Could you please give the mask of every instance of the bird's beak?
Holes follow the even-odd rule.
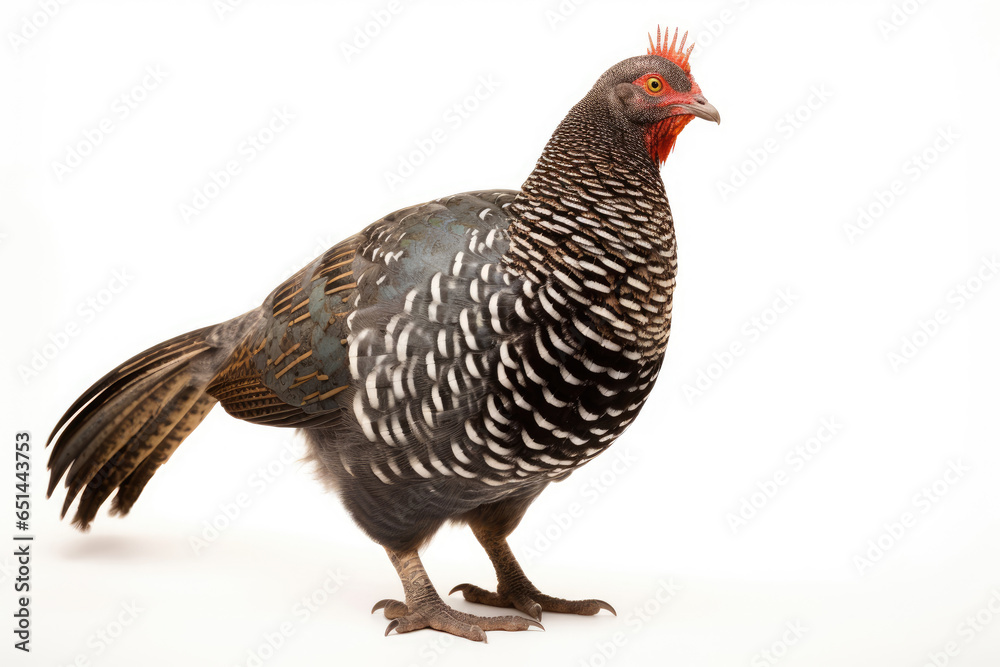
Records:
[[[693,103],[678,104],[673,106],[679,109],[683,110],[682,114],[689,114],[704,119],[713,121],[717,123],[721,123],[721,119],[719,111],[700,94],[693,97]]]

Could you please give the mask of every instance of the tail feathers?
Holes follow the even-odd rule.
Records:
[[[165,463],[182,442],[202,421],[217,401],[208,395],[200,395],[191,407],[181,418],[170,432],[135,468],[121,483],[111,505],[110,514],[122,517],[128,513],[147,483],[159,467]],[[101,500],[94,505],[95,512]]]
[[[117,487],[118,492],[112,505],[112,513],[124,515],[128,512],[153,474],[204,418],[217,401],[206,393],[206,388],[232,351],[234,334],[241,333],[238,320],[226,324],[190,332],[149,349],[114,369],[85,392],[60,419],[48,441],[55,443],[48,463],[51,473],[48,489],[49,497],[65,474],[68,491],[61,511],[64,517],[76,496],[82,493],[74,519],[76,526],[86,531],[100,507]]]
[[[102,433],[95,438],[96,447],[92,445],[74,462],[67,475],[68,492],[62,509],[63,517],[78,493],[83,489],[74,522],[83,529],[94,519],[100,506],[118,486],[174,429],[202,395],[202,390],[189,385],[191,378],[189,373],[175,371],[166,376],[152,391],[139,396],[127,409],[129,414],[115,425],[109,434]]]

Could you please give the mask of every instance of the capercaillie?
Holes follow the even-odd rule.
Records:
[[[234,417],[255,423],[302,429],[322,477],[341,499],[357,525],[386,550],[402,581],[405,601],[383,600],[374,606],[392,620],[385,634],[428,627],[480,641],[488,630],[520,630],[539,625],[542,611],[594,614],[611,606],[599,600],[569,601],[540,593],[525,576],[506,541],[534,499],[552,482],[563,479],[608,448],[639,413],[659,372],[669,334],[677,259],[671,213],[659,171],[684,126],[695,117],[720,121],[689,72],[690,47],[658,32],[646,55],[627,59],[609,69],[558,126],[521,189],[468,192],[399,210],[338,244],[279,286],[259,308],[226,322],[184,334],[137,355],[100,379],[71,406],[53,429],[49,491],[66,475],[64,514],[79,494],[74,524],[85,530],[114,490],[110,513],[126,515],[151,477],[218,402]],[[468,524],[494,564],[499,584],[495,593],[466,583],[456,587],[469,601],[516,609],[531,616],[479,617],[454,610],[435,592],[417,552],[447,520]]]

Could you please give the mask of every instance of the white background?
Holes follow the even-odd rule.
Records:
[[[33,653],[12,650],[13,558],[0,555],[2,662],[23,665],[253,665],[250,652],[263,653],[266,665],[584,664],[785,665],[996,665],[1000,654],[1000,457],[997,440],[1000,281],[983,259],[1000,258],[996,208],[997,6],[984,2],[706,2],[408,2],[355,54],[344,49],[387,3],[249,2],[223,13],[211,2],[133,2],[68,3],[47,19],[37,1],[6,2],[0,20],[0,263],[4,293],[3,438],[27,428],[34,434]],[[100,515],[86,536],[57,520],[62,494],[44,501],[44,438],[71,401],[106,371],[151,344],[249,310],[292,271],[332,244],[396,208],[468,189],[519,187],[556,124],[605,69],[646,49],[646,33],[659,23],[691,29],[699,37],[692,72],[723,117],[721,126],[695,120],[662,170],[676,220],[680,260],[674,326],[664,370],[642,416],[609,452],[542,496],[510,541],[536,584],[552,595],[605,598],[618,608],[618,618],[545,615],[546,632],[491,633],[486,647],[428,632],[382,638],[385,618],[367,615],[372,603],[402,592],[389,562],[300,463],[283,463],[303,449],[293,432],[241,424],[217,409],[158,473],[127,520]],[[425,552],[427,569],[443,593],[464,580],[493,587],[490,563],[466,529],[446,528]],[[186,221],[180,210],[233,158],[242,168],[201,213]],[[440,126],[445,140],[394,188],[385,178]],[[295,116],[251,161],[240,145],[266,127],[276,108]],[[205,549],[190,545],[242,492],[250,502]],[[107,117],[113,129],[68,174],[57,168]],[[787,455],[810,442],[826,419],[838,426],[801,466]],[[13,495],[13,457],[5,446],[4,480],[1,498]],[[849,234],[861,207],[877,214],[861,233]],[[287,622],[292,633],[272,652],[266,639]],[[464,102],[473,108],[459,124],[450,108]],[[322,602],[306,615],[297,604],[309,595]],[[121,94],[141,98],[123,119]],[[335,593],[322,592],[331,572],[342,580]],[[452,598],[456,608],[493,612]]]

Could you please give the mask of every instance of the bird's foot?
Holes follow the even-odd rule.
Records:
[[[491,617],[477,616],[458,611],[450,607],[435,594],[434,598],[428,598],[417,601],[409,605],[400,601],[388,599],[376,603],[371,613],[383,608],[385,617],[392,620],[385,632],[387,637],[394,629],[398,634],[426,628],[430,628],[474,641],[487,642],[486,632],[495,630],[512,631],[523,631],[535,626],[544,630],[542,625],[537,621],[514,615]]]
[[[471,584],[465,583],[454,587],[449,594],[461,591],[467,601],[497,607],[512,607],[540,621],[542,611],[546,611],[584,615],[593,615],[604,609],[617,616],[615,609],[608,603],[598,599],[578,600],[567,600],[546,595],[538,591],[530,581],[523,579],[508,585],[499,584],[497,592],[492,592]]]

